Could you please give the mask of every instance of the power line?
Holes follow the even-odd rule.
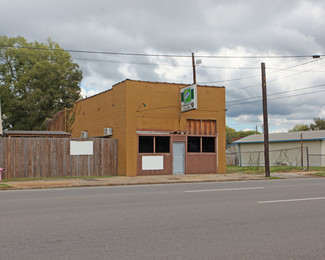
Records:
[[[273,74],[282,71],[288,71],[292,68],[294,68],[305,65],[311,63],[312,63],[325,59],[325,58],[322,58],[318,59],[302,63],[297,64],[293,66],[288,67],[283,69],[278,69],[278,71],[272,72],[268,73],[270,74]],[[312,70],[310,69],[311,70],[300,71],[296,73],[289,75],[278,78],[272,80],[268,80],[268,84],[269,83],[286,78],[287,78],[303,73],[309,72]],[[254,84],[252,85],[251,85],[238,89],[231,90],[227,92],[227,94],[230,93],[235,92],[233,91],[243,90],[254,87],[259,86],[259,84]]]
[[[272,96],[277,95],[284,94],[292,92],[304,90],[309,89],[325,86],[325,84],[320,84],[318,85],[317,85],[309,87],[296,89],[280,92],[268,94],[268,96]],[[260,98],[263,96],[256,96],[254,97],[246,98],[234,100],[228,101],[225,103],[230,103],[240,101],[252,99]],[[317,92],[312,92],[315,93]]]
[[[295,97],[297,96],[308,95],[312,94],[325,92],[325,90],[319,90],[321,91],[317,91],[308,93],[304,93],[292,95],[279,97],[271,98],[267,100],[269,101],[285,98]],[[234,106],[239,105],[254,103],[263,101],[261,100],[255,100],[257,101],[253,101],[240,103],[231,104],[230,106]]]
[[[253,78],[260,77],[260,75],[252,75],[254,76],[249,76],[240,78],[225,80],[214,81],[206,82],[200,82],[200,84],[210,84],[214,83],[227,82],[242,80],[247,79]]]
[[[39,47],[20,46],[14,45],[0,45],[2,47],[8,48],[27,49],[41,50],[52,51],[65,51],[75,53],[97,54],[110,55],[134,56],[153,57],[161,57],[182,58],[191,58],[191,55],[161,54],[136,53],[119,52],[105,51],[80,50],[72,49],[63,49]],[[313,54],[306,55],[271,55],[249,56],[232,56],[210,55],[196,55],[196,58],[222,59],[262,59],[273,58],[277,59],[288,58],[316,58],[325,57],[325,55],[321,54],[317,55]]]

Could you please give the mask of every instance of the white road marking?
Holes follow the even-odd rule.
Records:
[[[190,193],[204,192],[208,192],[223,191],[234,191],[247,190],[251,190],[262,189],[265,187],[247,187],[245,188],[231,188],[221,189],[217,189],[201,190],[194,190],[184,191]]]
[[[281,200],[265,201],[259,201],[258,203],[262,204],[271,203],[275,203],[288,202],[303,201],[319,200],[324,200],[325,198],[325,197],[317,197],[313,198],[309,198],[293,199]]]

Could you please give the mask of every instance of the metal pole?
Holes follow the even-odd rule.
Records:
[[[307,171],[309,171],[309,154],[308,145],[306,148],[307,164]]]
[[[301,132],[301,167],[303,167],[303,135]]]
[[[267,102],[266,81],[265,64],[266,63],[261,63],[262,81],[262,86],[263,106],[263,114],[264,142],[264,151],[265,171],[265,177],[270,177],[270,173],[269,156],[269,144],[268,125],[268,121]]]
[[[192,52],[192,59],[193,73],[193,81],[195,85],[196,83],[196,70],[195,63],[194,52]]]

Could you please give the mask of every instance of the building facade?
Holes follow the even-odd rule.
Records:
[[[269,133],[269,158],[271,166],[325,166],[325,130],[319,130],[317,131],[289,132],[285,133]],[[264,134],[258,134],[245,137],[234,142],[238,146],[239,164],[241,166],[264,166]]]
[[[73,109],[59,112],[56,116],[48,125],[48,130],[55,130],[70,131],[73,137],[100,137],[107,136],[118,139],[118,175],[134,176],[139,175],[184,174],[217,173],[225,173],[226,160],[225,149],[225,87],[191,86],[179,84],[126,80],[115,85],[109,90],[91,97],[76,102]]]

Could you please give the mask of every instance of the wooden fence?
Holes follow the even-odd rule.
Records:
[[[7,169],[3,175],[3,179],[22,178],[36,178],[85,176],[108,176],[117,175],[118,139],[104,138],[71,139],[69,138],[0,138],[0,167]],[[93,149],[92,155],[70,155],[70,145],[71,141],[90,141],[92,145]]]

